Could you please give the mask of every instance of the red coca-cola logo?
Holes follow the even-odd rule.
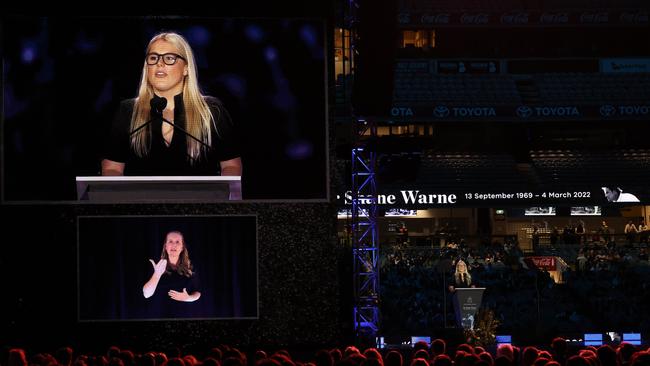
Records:
[[[535,266],[541,268],[550,269],[555,267],[555,258],[553,257],[532,257],[531,259]]]

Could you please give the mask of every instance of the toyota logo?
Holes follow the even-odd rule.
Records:
[[[434,116],[440,118],[444,118],[448,116],[449,116],[450,112],[449,108],[445,106],[436,106],[433,112]]]
[[[516,111],[516,114],[521,118],[528,118],[532,116],[533,112],[533,111],[530,107],[526,106],[519,106]]]
[[[610,105],[602,105],[600,108],[600,112],[601,116],[605,117],[609,117],[613,116],[616,112],[616,108],[614,106]]]

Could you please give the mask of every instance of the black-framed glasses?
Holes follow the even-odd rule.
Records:
[[[174,65],[179,58],[185,60],[185,58],[177,54],[173,53],[157,54],[159,53],[150,53],[146,55],[145,61],[149,65],[156,65],[159,61],[161,57],[165,65]]]

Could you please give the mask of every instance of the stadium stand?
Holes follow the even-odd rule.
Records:
[[[650,74],[645,73],[545,73],[534,75],[534,79],[544,103],[553,104],[562,104],[566,103],[577,104],[607,104],[614,103],[647,102],[650,98]]]
[[[558,188],[563,187],[574,187],[578,184],[587,184],[595,182],[605,182],[615,184],[619,182],[641,182],[650,180],[650,151],[645,149],[629,149],[627,150],[589,151],[571,150],[539,150],[530,152],[531,159],[539,177],[545,186]]]
[[[421,71],[415,72],[399,70],[395,73],[395,85],[393,99],[395,103],[407,103],[414,105],[421,103],[434,103],[450,105],[473,105],[508,106],[529,104],[530,99],[522,96],[514,76],[503,74],[471,75],[456,74],[450,75],[439,75]],[[646,103],[650,98],[650,73],[542,73],[530,75],[529,88],[535,90],[538,96],[536,104],[553,105],[591,105],[637,103]]]
[[[517,163],[512,155],[505,153],[449,152],[430,150],[425,150],[419,153],[383,155],[379,160],[380,168],[379,178],[381,183],[390,185],[396,182],[417,182],[420,189],[440,190],[472,190],[478,187],[493,188],[499,190],[516,189],[529,184],[525,176],[519,172]]]
[[[479,105],[483,104],[496,105],[515,105],[521,103],[521,98],[518,94],[514,79],[507,75],[439,75],[424,73],[398,72],[395,77],[394,102],[429,102],[434,101],[438,103],[465,105]]]

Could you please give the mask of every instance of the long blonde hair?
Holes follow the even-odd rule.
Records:
[[[185,128],[187,132],[205,144],[201,144],[187,135],[187,154],[191,159],[192,163],[199,159],[206,150],[206,146],[212,146],[211,131],[211,126],[218,117],[213,115],[201,92],[198,84],[197,69],[193,52],[188,42],[180,35],[176,33],[160,33],[152,38],[147,47],[147,54],[153,43],[159,40],[163,40],[172,44],[186,61],[188,74],[184,77],[182,94],[185,119]],[[135,130],[150,120],[151,107],[150,102],[154,95],[154,91],[147,79],[147,64],[144,60],[140,84],[131,119],[131,131]],[[151,133],[151,125],[147,125],[143,131],[131,135],[131,145],[136,154],[140,157],[146,156],[150,149]]]
[[[171,273],[172,271],[176,271],[177,273],[186,277],[191,277],[193,274],[193,267],[191,261],[189,257],[189,253],[185,242],[183,234],[179,231],[169,231],[165,237],[166,238],[171,234],[176,234],[180,236],[183,244],[183,249],[180,255],[175,269],[168,260],[166,271],[167,273]],[[169,260],[169,257],[164,244],[161,255],[161,259]]]
[[[468,281],[468,283],[471,283],[472,279],[467,266],[467,263],[462,260],[459,260],[456,264],[456,266],[454,276],[456,280],[456,281],[461,282],[462,277],[460,276],[464,273]],[[459,266],[462,262],[465,268],[464,272],[459,271]]]

